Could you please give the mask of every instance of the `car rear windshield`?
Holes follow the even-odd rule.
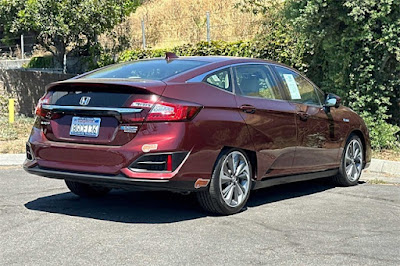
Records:
[[[158,59],[156,60],[149,60],[137,61],[126,63],[114,65],[100,70],[92,73],[83,77],[83,78],[100,79],[104,78],[105,79],[113,78],[118,79],[138,79],[161,80],[168,78],[183,72],[203,65],[207,63],[203,61],[187,60],[172,60]]]

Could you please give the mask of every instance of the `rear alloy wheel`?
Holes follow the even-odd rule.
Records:
[[[231,149],[220,156],[214,169],[212,177],[208,191],[202,191],[197,193],[197,197],[201,206],[206,210],[213,213],[227,215],[237,213],[243,208],[247,201],[250,193],[252,176],[251,165],[246,154],[239,150]]]
[[[363,146],[361,141],[358,136],[352,135],[348,140],[344,149],[342,157],[341,165],[339,171],[339,175],[335,176],[335,180],[339,185],[344,186],[351,186],[357,184],[362,172],[363,166]]]
[[[96,197],[100,197],[105,195],[112,189],[104,187],[86,184],[67,180],[65,180],[65,182],[67,186],[70,190],[73,193],[81,197],[92,198]]]

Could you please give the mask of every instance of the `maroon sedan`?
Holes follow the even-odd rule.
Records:
[[[158,190],[166,190],[186,193],[195,192],[202,207],[213,213],[232,214],[241,210],[247,202],[251,190],[284,183],[332,176],[340,186],[349,186],[357,184],[363,169],[370,163],[371,153],[368,131],[362,119],[350,109],[341,105],[339,96],[324,93],[302,74],[284,65],[273,62],[255,59],[223,57],[178,57],[167,52],[167,58],[148,59],[109,66],[66,81],[51,84],[39,102],[36,111],[37,118],[26,146],[27,157],[23,168],[30,173],[52,178],[64,179],[69,189],[79,196],[92,197],[105,195],[112,188]]]

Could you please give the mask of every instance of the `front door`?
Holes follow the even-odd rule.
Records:
[[[323,107],[324,98],[324,94],[310,82],[299,74],[287,68],[279,66],[273,66],[280,80],[287,92],[291,104],[296,111],[296,122],[298,130],[298,143],[293,164],[293,167],[301,171],[308,172],[325,170],[338,167],[339,162],[338,157],[340,146],[339,135],[337,129],[337,125],[329,109],[328,110]]]

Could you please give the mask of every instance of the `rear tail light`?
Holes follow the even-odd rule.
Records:
[[[46,111],[41,107],[45,104],[49,104],[52,94],[53,93],[49,92],[44,95],[44,96],[40,98],[37,105],[35,109],[35,113],[37,116],[44,117],[47,115],[47,111]]]
[[[145,119],[145,120],[150,122],[171,121],[187,121],[193,119],[201,109],[203,107],[192,103],[178,102],[174,100],[169,100],[162,98],[157,101],[138,99],[131,103],[130,107],[140,108],[149,110]]]
[[[27,160],[31,161],[34,160],[34,157],[32,149],[30,145],[30,144],[27,143],[26,146],[26,156]]]

